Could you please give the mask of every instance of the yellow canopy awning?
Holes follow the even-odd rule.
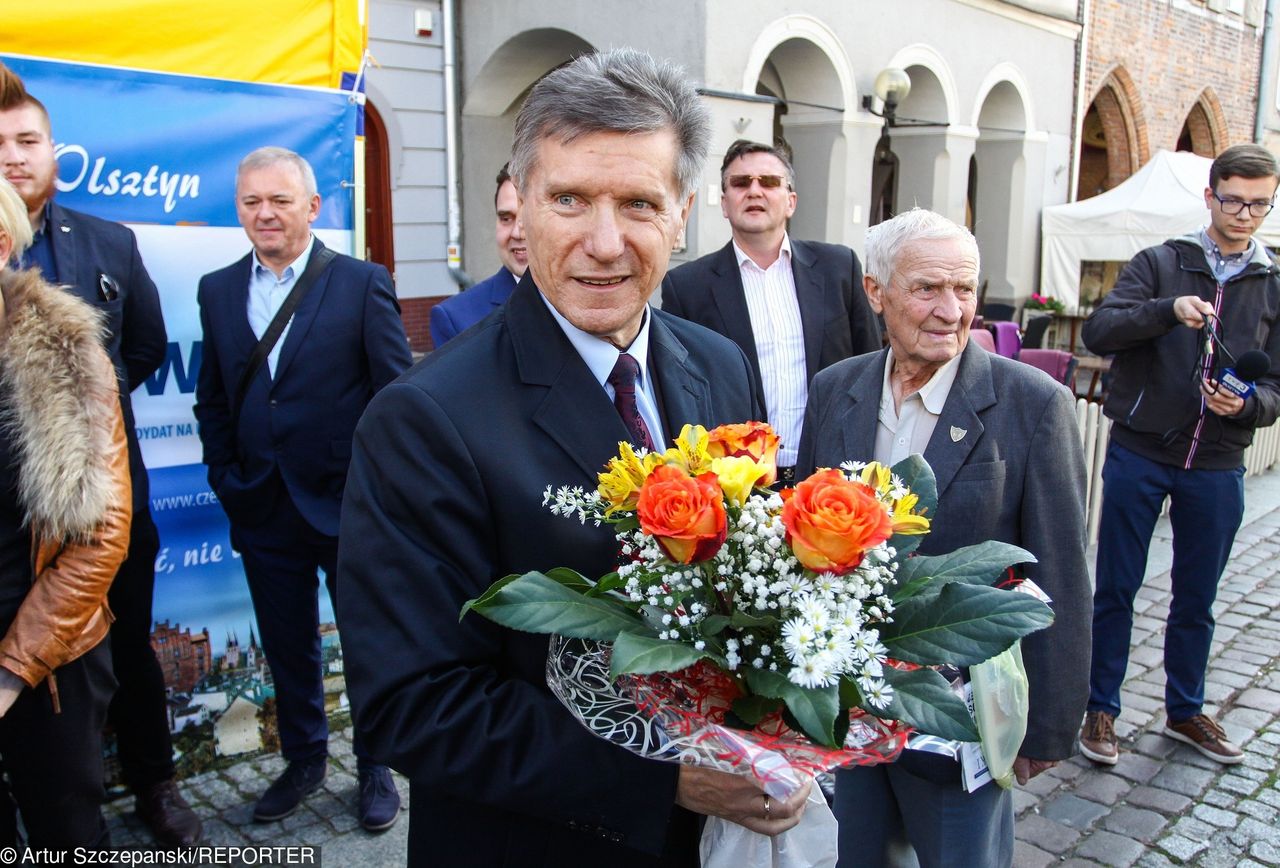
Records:
[[[0,43],[5,53],[263,83],[340,87],[343,72],[357,72],[367,39],[364,0],[218,0],[214,2],[181,2],[177,0],[58,0],[46,3],[12,3],[0,18]]]

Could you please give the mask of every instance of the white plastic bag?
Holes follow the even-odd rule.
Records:
[[[973,695],[974,715],[981,738],[981,749],[992,779],[1006,789],[1011,788],[1013,777],[1013,764],[1026,733],[1029,703],[1029,687],[1020,649],[1020,642],[1015,642],[1009,649],[969,670]]]
[[[700,856],[702,868],[834,868],[837,857],[837,822],[826,802],[820,787],[815,783],[810,791],[805,812],[799,824],[783,834],[770,838],[718,817],[709,817],[704,827],[700,845]]]

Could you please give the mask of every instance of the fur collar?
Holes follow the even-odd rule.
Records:
[[[45,282],[35,270],[17,271],[7,268],[0,271],[0,286],[5,306],[0,328],[0,424],[6,430],[18,468],[18,500],[30,525],[41,538],[89,538],[116,498],[109,466],[113,424],[113,405],[118,402],[114,372],[100,347],[103,329],[99,313],[76,297]]]

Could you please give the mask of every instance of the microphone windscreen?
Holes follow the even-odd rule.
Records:
[[[1270,372],[1271,364],[1270,357],[1262,350],[1250,350],[1241,355],[1234,367],[1234,371],[1239,378],[1247,382],[1253,382]]]

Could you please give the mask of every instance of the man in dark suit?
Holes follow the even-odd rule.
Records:
[[[411,781],[410,865],[562,866],[697,865],[697,813],[717,814],[772,835],[797,823],[804,794],[772,805],[748,778],[643,759],[586,731],[546,687],[547,637],[511,631],[472,615],[458,621],[462,605],[504,574],[566,566],[597,577],[617,568],[617,543],[609,527],[585,526],[553,515],[541,504],[546,486],[596,486],[596,476],[621,441],[669,443],[685,423],[718,424],[751,418],[756,411],[748,362],[731,341],[647,306],[690,209],[709,133],[706,111],[682,71],[630,49],[587,55],[541,79],[519,112],[511,168],[521,194],[521,216],[529,243],[529,269],[504,308],[375,397],[358,429],[343,516],[339,615],[357,731]]]
[[[330,595],[335,600],[339,515],[356,422],[375,393],[407,368],[411,357],[389,274],[384,267],[336,254],[315,276],[278,339],[241,394],[242,378],[255,349],[313,258],[328,255],[309,230],[321,207],[314,174],[306,160],[291,151],[267,146],[245,156],[237,171],[236,202],[238,217],[254,247],[249,256],[200,280],[198,296],[205,345],[195,408],[211,484],[231,522],[232,544],[241,553],[266,658],[274,679],[281,748],[289,766],[258,801],[253,815],[257,821],[275,820],[294,812],[304,795],[321,785],[327,765],[327,732],[318,628],[317,569],[323,570]],[[358,820],[371,832],[391,827],[398,815],[399,799],[387,768],[373,761],[359,734],[354,742],[359,782]]]
[[[116,617],[110,632],[113,668],[118,687],[109,708],[109,720],[114,728],[124,778],[135,794],[137,814],[162,844],[189,847],[200,839],[201,823],[176,787],[163,674],[150,643],[155,558],[159,549],[158,533],[150,512],[148,476],[139,447],[130,394],[164,362],[167,338],[157,291],[142,261],[133,233],[119,224],[68,209],[53,200],[57,170],[49,117],[43,105],[27,93],[19,77],[0,63],[0,160],[5,178],[18,190],[28,208],[35,241],[21,258],[22,268],[38,267],[49,282],[60,285],[97,308],[104,315],[105,347],[116,369],[127,436],[133,496],[133,517],[128,555],[109,590],[109,604]]]
[[[506,164],[498,172],[495,196],[496,224],[495,234],[498,252],[502,266],[494,275],[462,292],[434,306],[430,313],[430,330],[434,348],[438,349],[458,334],[478,322],[507,300],[526,268],[528,259],[523,230],[518,217],[518,195]]]
[[[1054,625],[1023,640],[1021,645],[1030,687],[1029,721],[1013,770],[1020,784],[1073,754],[1075,730],[1088,695],[1090,586],[1084,555],[1084,466],[1072,395],[1040,370],[985,352],[967,337],[976,306],[979,260],[976,242],[967,230],[932,212],[914,209],[868,230],[866,291],[873,309],[883,314],[890,348],[837,364],[814,379],[801,445],[800,471],[837,466],[846,460],[893,462],[921,452],[935,472],[940,503],[920,553],[934,555],[991,539],[1022,546],[1039,560],[1021,568],[1053,600]],[[908,748],[895,764],[838,772],[835,813],[840,821],[840,865],[879,866],[904,833],[923,867],[962,864],[1011,865],[1014,839],[1011,792],[991,783],[967,794],[962,787],[959,763],[947,757]]]
[[[780,479],[788,482],[792,475],[810,382],[817,372],[845,358],[881,349],[879,326],[861,289],[862,273],[856,254],[846,246],[790,239],[786,226],[797,205],[793,169],[787,150],[739,139],[730,146],[721,166],[722,212],[732,228],[732,239],[724,248],[672,270],[663,282],[662,309],[705,326],[734,340],[747,354],[758,381],[758,397],[781,440],[779,455]]]

